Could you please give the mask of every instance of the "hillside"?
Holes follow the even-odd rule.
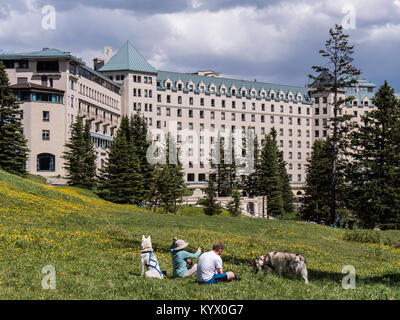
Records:
[[[40,183],[20,178],[0,171],[0,299],[396,299],[400,298],[400,249],[376,244],[361,244],[342,240],[346,230],[293,221],[277,221],[224,216],[210,217],[201,215],[179,216],[156,214],[133,206],[113,204],[102,200],[89,191],[68,187],[53,188]],[[182,280],[173,279],[161,280],[140,278],[140,242],[142,235],[151,235],[154,249],[162,269],[172,274],[171,258],[169,250],[173,236],[185,239],[193,252],[198,246],[210,251],[213,241],[221,241],[227,246],[223,254],[224,270],[231,270],[242,276],[242,281],[209,286],[200,286],[194,282],[194,278]],[[260,254],[272,250],[281,250],[299,253],[306,257],[310,282],[307,286],[300,279],[278,278],[274,275],[251,274],[250,261]],[[341,287],[342,276],[341,270],[344,265],[354,265],[357,273],[357,290],[346,290]],[[45,265],[54,265],[57,273],[56,290],[43,290],[40,283],[45,275],[40,272]],[[390,236],[399,236],[398,232],[390,231]]]

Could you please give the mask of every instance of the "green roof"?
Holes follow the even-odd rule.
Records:
[[[38,51],[23,53],[4,53],[0,55],[0,59],[5,60],[29,59],[46,58],[62,58],[69,59],[73,60],[79,64],[85,64],[82,60],[75,57],[70,54],[70,52],[65,52],[52,48],[53,49],[47,48],[43,48],[42,50]]]
[[[277,95],[281,90],[284,94],[284,99],[287,99],[289,93],[293,94],[293,100],[297,103],[297,94],[300,93],[303,97],[303,103],[308,104],[312,104],[308,91],[309,89],[305,87],[285,85],[267,83],[255,81],[239,80],[219,77],[201,76],[189,73],[182,73],[162,71],[158,71],[157,78],[157,82],[159,83],[158,90],[166,90],[165,81],[168,79],[172,81],[171,89],[177,89],[176,84],[180,79],[183,83],[183,90],[188,88],[189,81],[193,81],[195,94],[199,88],[200,83],[204,83],[206,93],[208,92],[211,84],[216,85],[216,94],[220,93],[221,86],[224,85],[228,90],[233,86],[238,90],[245,88],[247,93],[254,88],[256,91],[256,96],[260,96],[260,92],[264,89],[267,93],[273,90]]]
[[[99,70],[100,72],[109,71],[119,71],[126,70],[143,72],[152,73],[157,73],[156,69],[153,68],[146,60],[132,45],[128,40],[109,61]]]

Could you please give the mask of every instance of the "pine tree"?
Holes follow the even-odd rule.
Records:
[[[260,173],[259,180],[260,190],[260,194],[267,197],[267,206],[268,214],[274,216],[281,216],[283,213],[283,209],[282,186],[280,169],[279,160],[278,161],[279,156],[276,151],[275,143],[271,134],[265,135],[265,143],[264,147],[261,152],[260,163]]]
[[[257,196],[261,195],[259,184],[260,168],[260,153],[257,135],[252,131],[250,131],[254,134],[250,134],[250,139],[253,139],[253,172],[246,176],[244,187],[243,189],[247,196]]]
[[[71,124],[71,137],[69,142],[65,144],[66,150],[61,158],[66,159],[64,167],[67,172],[68,185],[78,186],[91,189],[95,186],[96,168],[96,156],[90,133],[90,127],[87,121],[84,127],[83,125],[82,119],[78,117],[75,123]]]
[[[166,164],[159,165],[159,168],[162,180],[158,181],[157,192],[159,204],[166,212],[171,212],[176,213],[178,204],[185,191],[184,180],[184,174],[179,155],[179,150],[176,145],[175,139],[169,133],[166,140],[165,155],[166,153]]]
[[[400,104],[391,87],[385,82],[373,99],[373,103],[377,108],[362,117],[363,123],[357,125],[352,135],[352,143],[350,155],[354,160],[352,164],[350,178],[352,185],[352,207],[359,219],[363,227],[372,228],[377,226],[383,229],[393,228],[400,229],[400,183]]]
[[[108,159],[104,168],[98,189],[99,195],[109,201],[117,203],[142,205],[143,196],[143,178],[140,172],[140,163],[135,151],[131,138],[131,132],[128,118],[125,115],[121,120],[121,124],[118,130],[115,138],[108,153]]]
[[[29,151],[23,131],[22,118],[22,111],[12,91],[4,65],[0,60],[0,169],[16,174],[22,175],[26,174],[26,163]]]
[[[143,190],[142,195],[143,201],[149,201],[151,197],[151,192],[154,188],[154,166],[150,164],[147,160],[147,151],[151,144],[151,143],[148,139],[148,131],[147,124],[143,116],[138,113],[131,116],[130,123],[130,132],[132,141],[138,158],[140,163],[140,173],[143,179]]]
[[[284,161],[283,152],[279,150],[276,137],[277,137],[277,133],[274,127],[271,130],[271,135],[273,139],[275,149],[278,156],[279,170],[280,177],[281,183],[281,188],[283,204],[283,209],[286,213],[290,213],[295,210],[294,203],[294,197],[290,183],[290,179],[288,174],[286,170],[286,162]]]
[[[230,214],[230,215],[235,217],[240,215],[241,211],[240,207],[240,203],[241,197],[240,193],[237,188],[233,188],[232,193],[232,199],[229,203],[228,202],[227,209]]]
[[[326,222],[330,221],[330,186],[332,170],[331,171],[332,162],[331,158],[332,154],[332,145],[330,140],[319,140],[315,140],[312,150],[311,158],[307,161],[309,161],[306,166],[306,178],[305,195],[303,201],[303,207],[302,218],[305,220],[309,220],[317,222],[325,221]]]
[[[349,87],[357,81],[357,77],[361,72],[351,64],[353,60],[352,55],[354,46],[349,45],[348,40],[349,36],[343,33],[343,27],[335,24],[335,28],[329,30],[330,37],[325,43],[325,50],[320,50],[319,53],[330,62],[322,66],[315,66],[311,67],[320,74],[320,78],[310,75],[309,77],[318,81],[318,87],[316,92],[327,91],[333,93],[333,105],[334,116],[329,121],[331,129],[332,147],[332,163],[331,167],[332,171],[330,184],[331,188],[330,201],[330,223],[335,223],[337,199],[336,201],[337,181],[337,162],[340,157],[341,150],[340,145],[346,145],[345,139],[346,135],[340,133],[341,127],[345,127],[350,117],[344,116],[340,116],[343,105],[352,99],[352,96],[344,99],[339,98],[339,94],[345,87]]]
[[[222,208],[221,207],[217,201],[217,194],[214,182],[210,179],[209,178],[207,187],[204,190],[205,196],[202,200],[201,202],[204,207],[204,213],[211,216],[220,214],[222,212]]]

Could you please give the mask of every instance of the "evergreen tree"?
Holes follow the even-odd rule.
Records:
[[[184,178],[184,174],[179,155],[179,150],[176,145],[175,139],[168,133],[165,150],[166,156],[166,164],[159,165],[160,175],[161,179],[158,183],[158,190],[157,192],[159,204],[163,207],[166,212],[171,212],[176,213],[178,203],[185,193]]]
[[[235,217],[240,215],[241,212],[240,205],[241,196],[239,191],[235,188],[233,188],[232,193],[232,197],[233,199],[228,203],[227,208],[230,215]]]
[[[253,150],[248,150],[249,152],[253,152],[253,172],[246,176],[245,183],[243,189],[246,195],[250,196],[257,196],[261,194],[260,192],[259,181],[260,158],[260,153],[257,134],[255,134],[253,130],[250,131],[249,139],[253,139]]]
[[[312,150],[311,158],[307,161],[309,161],[306,166],[306,178],[305,195],[303,201],[303,207],[302,218],[305,220],[311,220],[319,223],[322,220],[326,222],[330,221],[330,186],[332,170],[331,171],[332,162],[331,158],[332,154],[332,145],[330,140],[322,140],[320,139],[315,141]]]
[[[207,187],[204,189],[205,197],[202,199],[201,204],[204,205],[204,210],[205,214],[212,216],[213,215],[217,215],[221,213],[222,212],[222,208],[221,207],[217,201],[217,194],[214,182],[210,179],[209,178]]]
[[[281,186],[282,197],[283,205],[283,210],[288,213],[295,211],[294,202],[294,197],[290,183],[289,175],[286,170],[286,163],[283,157],[283,152],[279,150],[277,142],[277,133],[274,127],[273,127],[270,134],[271,134],[276,152],[278,156],[279,170]]]
[[[96,168],[96,156],[90,133],[90,127],[87,121],[84,127],[82,120],[79,116],[74,124],[71,125],[71,137],[68,143],[65,144],[66,150],[61,158],[66,159],[64,167],[67,172],[68,185],[78,186],[86,188],[92,188],[95,186]]]
[[[400,183],[400,104],[391,87],[385,82],[373,99],[375,109],[362,117],[363,123],[357,125],[352,135],[352,143],[350,155],[354,160],[352,164],[350,178],[352,185],[352,207],[360,222],[363,227],[372,228],[376,226],[384,229],[393,228],[400,229]]]
[[[108,159],[105,167],[102,173],[101,182],[98,188],[100,196],[109,201],[117,203],[130,204],[136,204],[141,205],[143,200],[143,178],[140,172],[140,162],[136,154],[136,151],[132,141],[130,127],[128,118],[125,115],[121,120],[121,124],[118,130],[115,138],[108,153]]]
[[[130,132],[132,141],[138,158],[140,163],[140,173],[143,178],[143,201],[149,201],[151,197],[151,192],[154,188],[154,166],[150,164],[147,160],[147,151],[151,144],[151,143],[148,139],[148,131],[147,124],[143,116],[138,113],[131,117],[130,122]]]
[[[357,82],[357,77],[361,72],[351,64],[353,60],[352,56],[354,46],[349,45],[348,40],[349,36],[343,33],[343,27],[335,24],[335,28],[329,30],[330,37],[325,43],[325,49],[318,52],[330,62],[320,66],[311,67],[321,76],[317,77],[310,75],[310,78],[317,80],[315,85],[318,85],[316,92],[321,92],[325,91],[333,93],[333,101],[332,103],[334,116],[329,120],[331,129],[332,149],[332,163],[331,167],[332,171],[330,184],[331,188],[330,201],[330,222],[335,223],[337,199],[336,201],[337,183],[337,162],[340,156],[340,144],[346,145],[343,141],[347,136],[340,133],[341,127],[345,127],[349,117],[345,116],[340,116],[343,105],[353,99],[350,97],[344,99],[339,97],[340,92],[343,88],[348,87]]]
[[[17,102],[10,85],[4,64],[0,60],[0,168],[11,173],[22,175],[26,174],[26,163],[28,156],[27,140],[26,140],[23,132],[22,117],[22,110]]]
[[[265,144],[261,152],[260,163],[260,173],[259,180],[260,190],[260,194],[267,197],[267,206],[268,214],[274,216],[281,216],[283,213],[283,203],[282,192],[281,175],[279,161],[279,156],[276,151],[275,143],[271,134],[265,135]]]

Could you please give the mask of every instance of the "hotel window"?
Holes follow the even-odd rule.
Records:
[[[298,114],[301,114],[301,107],[298,107]],[[308,113],[307,112],[307,114],[308,114]]]
[[[189,112],[189,118],[193,118],[193,110],[191,109],[187,112]]]
[[[188,141],[189,139],[189,144],[193,144],[193,136],[189,136],[188,139],[189,137]]]
[[[289,129],[289,136],[292,136],[292,129]]]
[[[314,97],[315,103],[319,103],[319,97],[315,97],[315,99]]]
[[[261,134],[264,135],[265,135],[265,129],[263,126],[261,129]]]
[[[232,113],[231,116],[231,120],[234,121],[235,121],[235,113]]]
[[[284,135],[284,131],[281,127],[280,132],[280,136],[283,136]]]
[[[178,104],[182,104],[182,96],[178,96]]]
[[[182,84],[178,84],[178,90],[181,91],[182,91]]]
[[[319,137],[319,131],[317,130],[315,130],[315,137]]]
[[[292,148],[292,140],[289,140],[288,143],[288,147],[291,148]]]
[[[251,116],[251,121],[254,122],[255,122],[255,116],[253,113]]]
[[[315,115],[319,115],[320,111],[319,113],[319,108],[315,108]]]
[[[167,95],[167,103],[171,103],[171,96],[169,95]]]
[[[306,119],[306,126],[309,126],[310,124],[310,119]]]
[[[189,122],[189,130],[193,130],[193,123],[191,122]]]
[[[182,117],[182,109],[177,109],[177,117]]]
[[[168,82],[166,86],[168,90],[171,89],[171,83]]]
[[[246,132],[246,127],[244,126],[242,126],[242,134],[245,134]]]
[[[215,125],[213,124],[212,123],[210,127],[211,131],[211,132],[215,132]]]
[[[270,116],[270,123],[273,124],[274,122],[274,116]]]
[[[310,130],[306,130],[306,137],[310,137]]]
[[[210,116],[211,119],[215,119],[215,112],[213,111],[211,111]]]
[[[235,101],[232,101],[232,107],[234,110],[236,106],[235,105]]]
[[[221,132],[225,132],[225,125],[221,125]],[[223,139],[222,137],[221,140]]]
[[[242,121],[246,121],[245,116],[245,114],[241,114],[241,119]]]
[[[366,100],[365,102],[364,100],[364,106],[368,106],[369,104],[370,103]]]
[[[200,88],[200,92],[203,93],[205,88],[206,87],[202,86]]]
[[[215,107],[215,99],[211,99],[211,107]]]
[[[182,122],[177,122],[177,130],[182,130]]]
[[[271,93],[270,96],[271,99],[274,99],[275,97],[274,93]]]
[[[193,92],[193,88],[194,88],[192,84],[190,84],[189,87],[189,91],[192,92]]]
[[[293,113],[293,107],[291,106],[289,106],[289,113]]]
[[[261,122],[264,123],[265,121],[265,116],[263,115],[261,115]]]
[[[263,103],[261,107],[263,108],[261,108],[263,112],[264,110],[265,112],[265,104]]]
[[[170,108],[166,108],[166,116],[170,116],[171,114],[171,112]]]
[[[244,102],[242,102],[242,109],[245,110],[246,108],[246,103]]]
[[[306,111],[307,115],[310,115],[310,108],[308,108],[306,109],[307,113]]]
[[[315,119],[315,126],[319,126],[319,119]]]
[[[49,122],[50,120],[50,112],[48,111],[43,111],[43,121],[45,122]]]
[[[280,147],[283,148],[284,147],[284,143],[283,140],[280,140]]]
[[[327,130],[323,130],[323,137],[326,137],[327,135]]]
[[[235,133],[235,127],[233,124],[231,127],[231,132],[234,133]]]
[[[323,109],[323,114],[327,114],[327,108],[325,106]]]
[[[225,108],[225,100],[222,100],[221,105],[222,103],[222,108]]]
[[[245,97],[246,93],[246,91],[244,90],[242,90],[242,97]]]
[[[221,120],[225,120],[225,112],[221,112]]]
[[[289,152],[289,159],[292,159],[293,158],[292,153],[293,152]]]
[[[50,131],[48,130],[42,130],[42,140],[46,140],[44,141],[50,140]]]
[[[298,141],[297,146],[299,148],[301,148],[301,141]]]
[[[289,174],[288,176],[290,181],[294,181],[292,179],[292,174]]]
[[[138,97],[141,97],[141,89],[138,89],[137,92]]]
[[[200,123],[200,132],[204,131],[204,124],[202,123]]]
[[[157,115],[160,116],[161,116],[161,108],[159,107],[157,107]]]
[[[288,119],[288,124],[291,125],[292,125],[292,119],[290,116]]]
[[[189,100],[189,105],[193,105],[193,97],[190,97]]]
[[[280,107],[280,112],[283,113],[284,111],[284,107],[282,104]]]
[[[200,136],[200,144],[204,144],[204,136]]]
[[[161,129],[161,122],[159,119],[157,122],[157,128],[160,129]]]
[[[327,103],[327,97],[323,97],[323,103]]]
[[[204,157],[204,149],[202,148],[200,148],[200,157]],[[199,176],[200,176],[200,175],[199,174]]]
[[[182,136],[181,135],[177,135],[177,143],[182,143]]]
[[[256,110],[256,106],[255,103],[252,103],[252,110]]]
[[[202,161],[200,161],[200,168],[204,168],[204,162]]]
[[[193,156],[193,150],[194,149],[190,148],[188,150],[188,156],[191,157]]]
[[[301,118],[298,118],[297,120],[297,124],[300,125],[301,125]]]
[[[280,124],[283,124],[283,117],[280,117]]]
[[[323,119],[322,122],[323,120],[323,126],[327,126],[327,119]]]
[[[298,174],[298,182],[301,182],[301,174]]]
[[[271,105],[271,112],[274,112],[274,105]]]
[[[203,106],[204,106],[204,98],[200,98],[200,105]]]
[[[291,170],[292,170],[293,166],[292,167],[292,163],[289,163],[288,165],[288,169]]]
[[[157,102],[161,103],[162,99],[161,101],[161,94],[158,94],[157,97]]]
[[[308,140],[306,143],[306,148],[310,148],[310,142]]]
[[[301,129],[299,129],[297,130],[298,134],[298,137],[301,137]]]

